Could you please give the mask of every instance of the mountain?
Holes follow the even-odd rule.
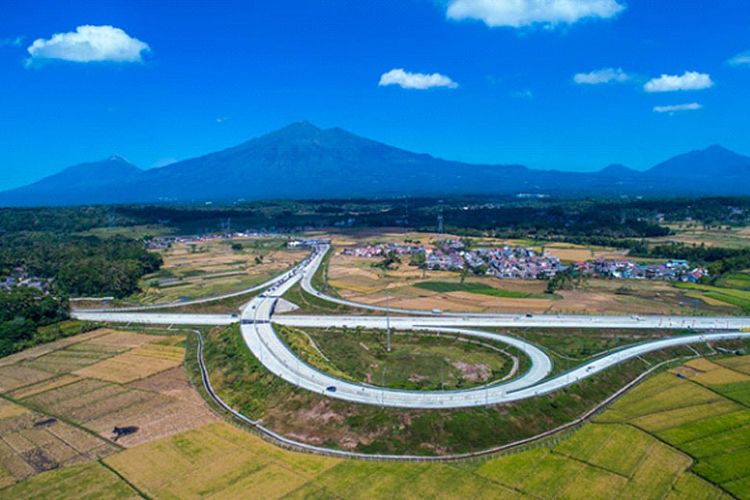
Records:
[[[653,167],[646,172],[651,177],[668,177],[679,176],[712,178],[718,176],[732,179],[739,178],[746,178],[750,173],[750,158],[736,153],[718,145],[714,145],[702,150],[694,151],[674,157]]]
[[[497,177],[498,172],[505,175],[527,175],[528,169],[521,166],[492,167],[488,166],[475,166],[438,159],[426,154],[416,154],[357,136],[339,128],[320,129],[307,122],[300,122],[228,149],[145,172],[139,184],[149,193],[172,199],[184,199],[187,193],[191,198],[327,198],[361,196],[390,196],[410,193],[419,194],[484,191],[487,177]],[[146,185],[159,189],[154,190],[142,185],[145,180]]]
[[[0,193],[0,204],[7,206],[46,205],[71,205],[83,203],[106,203],[106,191],[120,185],[135,181],[143,174],[142,170],[118,156],[114,155],[102,161],[84,163],[68,167],[57,173],[25,186]]]
[[[642,174],[641,172],[620,164],[612,164],[596,173],[600,176],[609,178],[613,178],[636,177]]]
[[[465,194],[529,194],[541,193],[560,196],[675,195],[750,194],[750,158],[716,146],[678,156],[643,172],[620,165],[611,165],[598,172],[583,173],[530,169],[521,165],[482,165],[443,160],[426,154],[414,153],[355,135],[340,128],[321,129],[307,122],[300,122],[224,150],[149,170],[141,170],[118,157],[99,162],[76,165],[28,186],[0,193],[0,206],[23,206],[150,202],[185,202],[272,199],[333,198],[407,196],[439,196]]]

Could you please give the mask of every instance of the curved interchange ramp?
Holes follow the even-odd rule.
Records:
[[[701,317],[546,315],[531,316],[507,314],[437,313],[369,305],[329,296],[315,289],[311,281],[329,249],[329,245],[320,245],[295,268],[268,282],[266,291],[252,299],[244,308],[240,317],[242,338],[248,347],[267,369],[293,385],[334,398],[359,403],[392,407],[435,409],[471,407],[511,402],[546,394],[570,385],[623,362],[653,351],[695,343],[750,338],[750,317]],[[387,327],[417,331],[442,332],[502,342],[522,350],[529,359],[531,366],[527,372],[506,382],[453,391],[420,391],[391,389],[342,380],[309,365],[292,352],[276,334],[273,327],[274,322],[290,326],[311,327],[359,326],[383,329]],[[547,378],[552,369],[552,362],[543,350],[521,339],[471,328],[493,326],[563,328],[640,328],[669,329],[674,328],[712,331],[645,342],[618,349],[553,378]],[[401,315],[392,317],[380,316],[274,315],[274,309],[280,297],[299,281],[304,291],[321,299],[351,307]],[[172,324],[229,324],[238,320],[230,315],[173,314],[105,311],[75,312],[75,317],[88,320]]]
[[[516,338],[494,333],[450,326],[455,323],[465,323],[499,316],[453,314],[446,317],[426,313],[418,317],[387,318],[383,317],[290,316],[272,317],[276,301],[301,279],[304,290],[322,299],[358,308],[358,303],[328,296],[317,291],[312,285],[312,278],[328,250],[328,246],[321,246],[316,250],[300,272],[251,301],[243,312],[241,330],[244,341],[255,355],[272,373],[297,386],[335,398],[360,403],[393,407],[432,409],[469,407],[511,402],[552,392],[607,369],[622,362],[656,350],[709,340],[729,340],[750,338],[750,333],[737,331],[709,334],[700,334],[669,338],[630,346],[608,354],[551,379],[543,381],[551,372],[552,362],[542,350],[532,344]],[[449,391],[419,391],[390,389],[345,381],[322,372],[307,364],[288,348],[273,330],[272,320],[281,324],[296,326],[366,326],[385,329],[388,324],[404,329],[452,333],[499,341],[523,350],[531,362],[531,368],[522,376],[501,384],[486,385],[470,389]],[[574,325],[582,321],[591,322],[592,317],[574,317],[566,317],[563,323]],[[542,326],[562,326],[558,317],[553,316],[544,319]],[[617,319],[644,329],[644,318]],[[368,309],[396,313],[412,312],[399,309],[368,306]],[[710,324],[719,324],[728,319],[711,319]],[[607,321],[594,321],[593,326],[598,327]],[[513,315],[505,315],[511,318],[519,318]]]

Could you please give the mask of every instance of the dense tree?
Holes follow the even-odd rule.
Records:
[[[29,287],[17,287],[11,290],[0,291],[0,357],[16,351],[19,346],[33,337],[37,331],[37,327],[51,324],[67,318],[67,303],[64,299],[58,298]]]

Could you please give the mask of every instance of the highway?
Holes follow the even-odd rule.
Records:
[[[512,402],[553,392],[623,362],[660,349],[710,341],[750,339],[750,332],[740,330],[750,328],[750,318],[732,317],[589,316],[581,315],[537,315],[434,313],[424,311],[408,316],[370,316],[274,315],[274,309],[279,298],[301,280],[304,289],[322,299],[354,307],[359,307],[397,314],[412,313],[408,310],[368,306],[327,296],[314,289],[311,279],[328,250],[328,246],[320,246],[298,266],[272,282],[270,287],[247,304],[239,318],[228,315],[170,314],[158,313],[76,312],[74,317],[96,321],[117,321],[174,324],[227,324],[240,319],[242,337],[247,346],[268,370],[292,384],[333,398],[365,404],[409,408],[458,408]],[[305,327],[359,326],[384,329],[388,321],[393,328],[417,331],[444,332],[506,343],[524,351],[530,360],[530,369],[525,373],[504,383],[487,385],[471,389],[450,391],[418,391],[390,389],[345,381],[322,372],[307,364],[291,351],[276,334],[273,327],[273,322],[286,325]],[[548,380],[553,363],[542,349],[518,338],[469,328],[483,326],[610,328],[669,328],[692,329],[697,333],[635,344],[609,353]]]
[[[623,316],[607,315],[569,315],[565,314],[541,315],[486,313],[437,312],[415,309],[407,309],[365,304],[328,295],[316,289],[311,280],[330,248],[330,245],[321,245],[314,256],[310,266],[310,270],[305,272],[300,285],[308,293],[322,300],[354,308],[401,315],[414,315],[434,318],[426,321],[436,324],[459,326],[464,325],[492,327],[541,327],[610,328],[701,329],[733,330],[750,328],[750,317],[682,316],[640,315]],[[365,316],[361,318],[361,326],[366,326],[369,321],[377,323],[376,319]],[[317,326],[312,324],[307,325],[299,324],[299,326]],[[397,316],[390,321],[398,320]]]

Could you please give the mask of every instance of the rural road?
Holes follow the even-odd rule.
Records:
[[[328,245],[321,245],[296,267],[274,280],[266,290],[248,303],[241,313],[241,333],[247,346],[268,370],[292,384],[330,397],[348,401],[381,406],[426,409],[472,407],[516,401],[550,393],[594,375],[620,363],[654,351],[693,343],[750,338],[750,322],[750,317],[702,317],[539,315],[434,313],[364,305],[328,296],[314,289],[312,278],[329,249]],[[273,322],[290,326],[326,328],[336,326],[382,328],[389,322],[392,328],[419,331],[442,332],[502,342],[524,351],[530,360],[531,367],[527,372],[504,383],[481,386],[471,389],[448,391],[418,391],[390,389],[345,381],[322,372],[304,362],[277,336],[273,328]],[[485,326],[539,327],[693,329],[697,333],[635,344],[616,350],[550,379],[546,379],[553,368],[551,360],[541,349],[521,339],[469,328]],[[304,289],[322,299],[353,307],[364,308],[393,313],[413,315],[389,317],[375,316],[274,315],[274,309],[279,298],[300,280]],[[80,319],[97,321],[171,324],[229,324],[239,319],[228,315],[172,314],[157,313],[78,311],[73,315]]]

